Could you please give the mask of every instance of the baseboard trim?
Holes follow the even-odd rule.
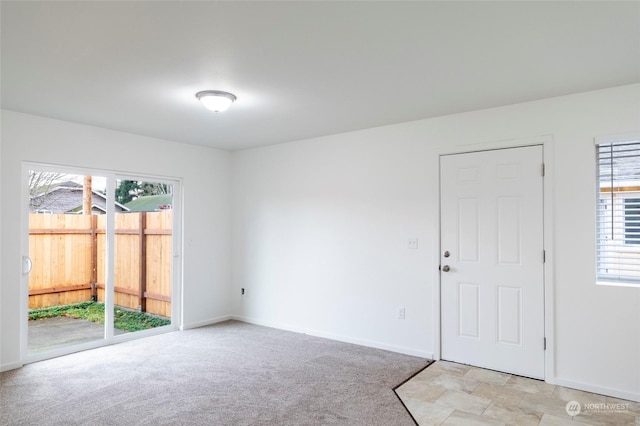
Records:
[[[292,326],[288,324],[265,321],[254,318],[236,315],[232,315],[231,318],[232,319],[252,324],[309,335],[347,343],[379,349],[386,350],[393,352],[432,360],[434,355],[429,352],[399,346],[384,344],[384,343],[335,334],[302,327]]]
[[[185,330],[202,327],[230,320],[233,317],[230,315],[225,315],[227,316],[223,316],[209,319],[188,324],[183,325],[180,330]]]
[[[553,380],[547,381],[556,385],[579,390],[602,395],[638,402],[640,402],[640,393],[627,391],[595,385],[587,383],[564,379],[556,377]]]
[[[2,372],[20,368],[23,367],[23,363],[19,362],[13,362],[15,363],[1,364],[0,365],[0,372]]]

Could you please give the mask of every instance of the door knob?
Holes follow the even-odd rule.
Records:
[[[444,257],[446,258],[450,257],[450,253],[449,251],[445,251],[443,254]]]
[[[449,265],[445,265],[442,267],[442,271],[445,272],[449,272],[450,270],[450,269]]]

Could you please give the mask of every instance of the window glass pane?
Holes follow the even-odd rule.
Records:
[[[596,252],[596,271],[598,281],[618,283],[628,283],[640,285],[640,140],[628,140],[623,142],[598,144],[597,149],[597,200],[596,211],[597,217]]]
[[[627,198],[624,200],[625,216],[625,244],[634,245],[640,245],[640,198]]]
[[[69,173],[51,169],[34,169],[28,172],[29,202],[29,255],[32,265],[28,280],[28,301],[29,315],[27,343],[27,352],[29,356],[104,339],[105,334],[104,305],[98,298],[103,280],[104,251],[99,248],[103,246],[104,233],[99,230],[99,220],[106,213],[107,201],[104,190],[105,177]]]
[[[128,180],[120,179],[116,181],[115,197],[116,201],[114,253],[114,334],[142,331],[171,324],[172,264],[173,185],[165,183],[142,180]]]

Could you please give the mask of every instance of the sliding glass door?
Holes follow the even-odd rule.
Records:
[[[97,225],[98,213],[106,214],[106,197],[100,190],[106,181],[104,176],[73,174],[54,169],[33,167],[28,170],[29,203],[28,208],[28,255],[31,265],[31,270],[28,275],[28,354],[32,355],[56,349],[104,339],[104,307],[96,303],[99,266],[104,264],[104,252],[98,251]],[[97,188],[92,190],[91,183]]]
[[[114,303],[115,307],[113,320],[114,332],[119,333],[138,332],[171,324],[172,285],[173,199],[173,185],[156,181],[128,179],[117,179],[116,184],[116,200],[128,210],[115,215],[114,236]]]
[[[25,166],[28,186],[27,233],[23,271],[28,320],[24,329],[26,360],[37,360],[129,339],[135,334],[139,336],[178,328],[175,319],[178,307],[179,266],[176,233],[177,214],[176,203],[179,181],[133,175],[124,177],[114,173],[89,171],[30,164]]]

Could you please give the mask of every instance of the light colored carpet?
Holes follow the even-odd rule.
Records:
[[[321,425],[328,424],[363,425],[414,425],[413,421],[392,389],[429,364],[429,360],[233,321],[206,327],[155,336],[36,363],[0,374],[0,418],[3,425],[132,425],[136,424],[197,425]]]

